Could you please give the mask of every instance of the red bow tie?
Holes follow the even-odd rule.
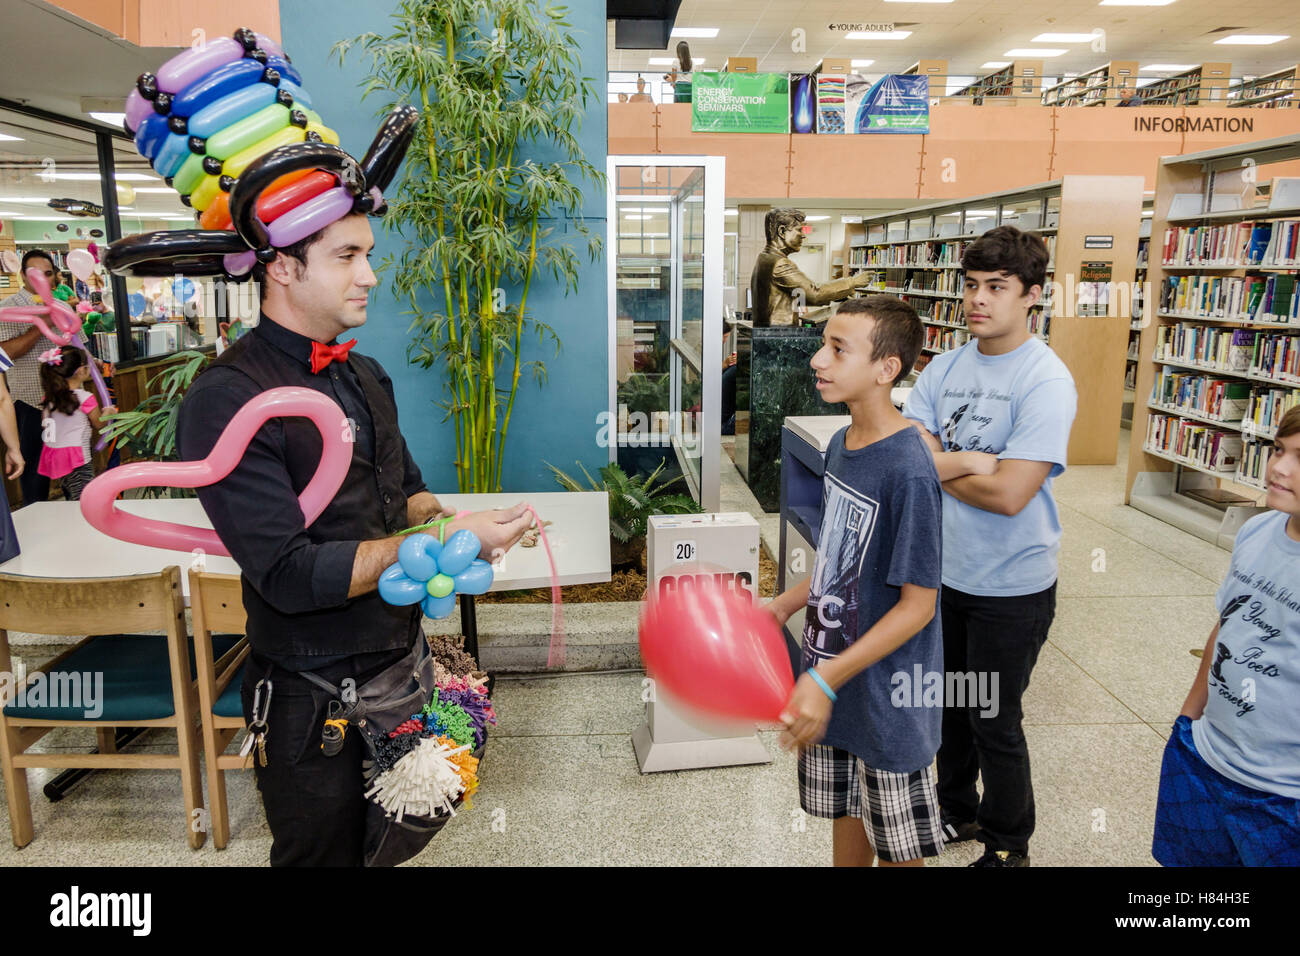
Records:
[[[317,374],[333,361],[346,362],[351,348],[356,344],[356,339],[336,345],[330,345],[318,342],[312,342],[310,365],[313,373]]]

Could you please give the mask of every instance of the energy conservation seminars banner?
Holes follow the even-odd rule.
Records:
[[[790,117],[789,79],[787,74],[697,73],[692,75],[692,131],[703,132],[789,133]]]

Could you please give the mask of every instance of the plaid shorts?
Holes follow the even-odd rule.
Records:
[[[937,795],[932,766],[908,774],[874,770],[849,752],[820,743],[800,750],[799,763],[800,802],[805,813],[822,818],[858,817],[862,819],[872,846],[881,860],[894,863],[938,855],[942,851],[943,841]]]
[[[1207,764],[1196,750],[1190,717],[1178,716],[1163,755],[1152,850],[1154,858],[1164,866],[1300,866],[1300,800],[1251,788],[1228,778]]]

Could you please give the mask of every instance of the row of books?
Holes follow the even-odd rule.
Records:
[[[963,305],[961,301],[950,299],[933,299],[924,310],[927,318],[932,321],[946,323],[952,325],[964,325]]]
[[[1240,425],[1250,399],[1251,385],[1246,381],[1222,379],[1206,375],[1162,368],[1154,384],[1151,400],[1154,404],[1178,409],[1221,421],[1226,424]]]
[[[1228,318],[1248,321],[1289,322],[1300,320],[1300,296],[1295,296],[1295,276],[1288,274],[1276,274],[1267,276],[1226,276],[1192,275],[1165,276],[1161,284],[1160,312],[1211,318]]]
[[[947,351],[959,347],[969,341],[969,332],[963,329],[948,329],[936,326],[925,326],[925,348],[941,351]]]
[[[1027,323],[1030,332],[1046,339],[1050,333],[1050,309],[1039,310],[1031,310],[1029,314]]]
[[[908,291],[941,292],[951,294],[961,294],[963,290],[962,275],[958,270],[937,270],[932,271],[916,273],[911,276],[907,285]]]
[[[1283,219],[1271,221],[1230,223],[1218,225],[1172,226],[1165,230],[1162,261],[1165,265],[1278,266],[1296,266],[1297,249],[1300,244],[1300,220]]]
[[[1272,450],[1272,441],[1247,439],[1244,444],[1237,472],[1237,481],[1259,487],[1264,485],[1267,466]]]
[[[1235,472],[1243,451],[1244,443],[1240,432],[1227,430],[1172,416],[1154,413],[1148,417],[1146,444],[1148,449],[1177,457],[1204,469],[1217,472]]]
[[[1243,417],[1242,426],[1243,431],[1250,434],[1272,435],[1276,430],[1284,414],[1292,408],[1300,404],[1300,390],[1267,386],[1257,387],[1253,390]]]
[[[940,242],[936,241],[889,246],[858,247],[851,249],[850,264],[884,267],[912,267],[921,268],[945,265],[957,267],[969,243],[965,241]]]
[[[1182,323],[1176,325],[1162,326],[1156,329],[1155,360],[1178,361],[1212,366],[1224,371],[1245,373],[1251,366],[1257,332],[1249,329],[1238,329]]]
[[[1257,334],[1251,366],[1251,372],[1273,378],[1295,380],[1300,381],[1300,336],[1278,333],[1261,332]]]

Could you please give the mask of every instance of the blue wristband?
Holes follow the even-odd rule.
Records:
[[[832,703],[837,701],[837,695],[818,673],[814,669],[810,668],[806,673],[810,675],[813,679],[825,693]]]

